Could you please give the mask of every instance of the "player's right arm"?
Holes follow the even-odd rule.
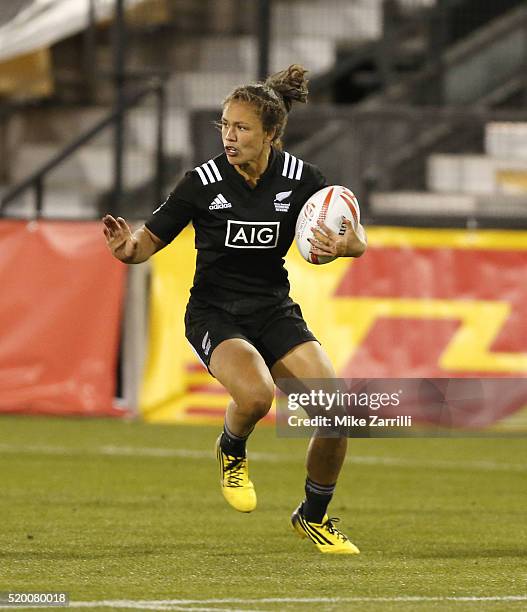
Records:
[[[202,184],[195,171],[186,173],[165,201],[155,210],[142,227],[132,233],[131,229],[122,217],[115,218],[108,214],[103,218],[104,232],[108,246],[113,256],[125,263],[130,264],[142,263],[171,242],[193,219],[195,212],[194,203],[197,183]]]
[[[132,233],[130,227],[122,217],[115,218],[108,214],[103,217],[104,233],[106,239],[107,245],[113,256],[124,263],[131,264],[141,263],[147,260],[154,254],[167,245],[144,226]]]

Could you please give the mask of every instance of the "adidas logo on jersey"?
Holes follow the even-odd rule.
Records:
[[[209,210],[232,208],[232,204],[226,200],[222,194],[220,193],[212,202],[209,206]]]
[[[275,195],[274,202],[275,210],[278,212],[288,212],[290,206],[290,202],[284,202],[285,199],[289,197],[292,193],[291,189],[290,191],[280,192]]]

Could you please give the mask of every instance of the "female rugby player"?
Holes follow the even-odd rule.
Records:
[[[142,227],[133,233],[123,218],[103,217],[104,232],[109,249],[116,258],[127,264],[142,263],[171,242],[190,221],[194,225],[197,260],[194,281],[185,317],[186,337],[211,374],[226,388],[232,398],[226,411],[224,429],[217,442],[222,491],[226,501],[238,511],[250,512],[256,508],[256,494],[248,473],[246,442],[258,421],[267,414],[273,401],[275,380],[282,378],[315,379],[335,378],[336,374],[327,355],[307,326],[300,308],[289,296],[289,283],[283,260],[293,240],[297,215],[308,198],[327,183],[317,168],[282,150],[281,139],[293,101],[305,102],[307,97],[306,70],[297,64],[271,76],[264,82],[238,87],[224,101],[220,128],[225,152],[188,172],[165,201]],[[328,518],[327,511],[346,454],[347,438],[315,436],[310,441],[307,453],[307,474],[304,500],[292,514],[291,521],[298,534],[310,539],[321,552],[358,554],[359,550]],[[313,230],[312,253],[357,258],[366,250],[366,237],[361,225],[356,232],[349,221],[344,235],[339,236],[322,223]]]

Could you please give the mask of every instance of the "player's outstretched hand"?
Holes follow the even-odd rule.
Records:
[[[123,262],[128,263],[132,261],[137,249],[137,241],[134,237],[129,226],[122,217],[115,218],[111,215],[107,214],[102,219],[104,226],[104,234],[106,239],[107,245],[113,256]]]
[[[340,257],[359,257],[364,253],[367,244],[365,231],[362,225],[359,223],[356,231],[350,220],[343,218],[346,229],[344,234],[340,235],[333,231],[322,221],[318,221],[318,227],[312,228],[314,237],[309,239],[312,246],[311,252],[316,255]]]

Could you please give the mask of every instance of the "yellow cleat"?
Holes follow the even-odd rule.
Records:
[[[232,507],[241,512],[252,512],[256,507],[257,501],[253,483],[249,479],[247,457],[237,457],[223,453],[220,444],[221,434],[216,443],[216,452],[220,470],[220,484],[223,495],[225,499]]]
[[[335,527],[334,523],[340,520],[336,518],[328,518],[327,513],[323,518],[321,524],[307,521],[302,513],[303,504],[301,504],[293,513],[291,517],[292,526],[301,538],[309,538],[322,553],[339,554],[360,554],[359,549],[341,532]]]

